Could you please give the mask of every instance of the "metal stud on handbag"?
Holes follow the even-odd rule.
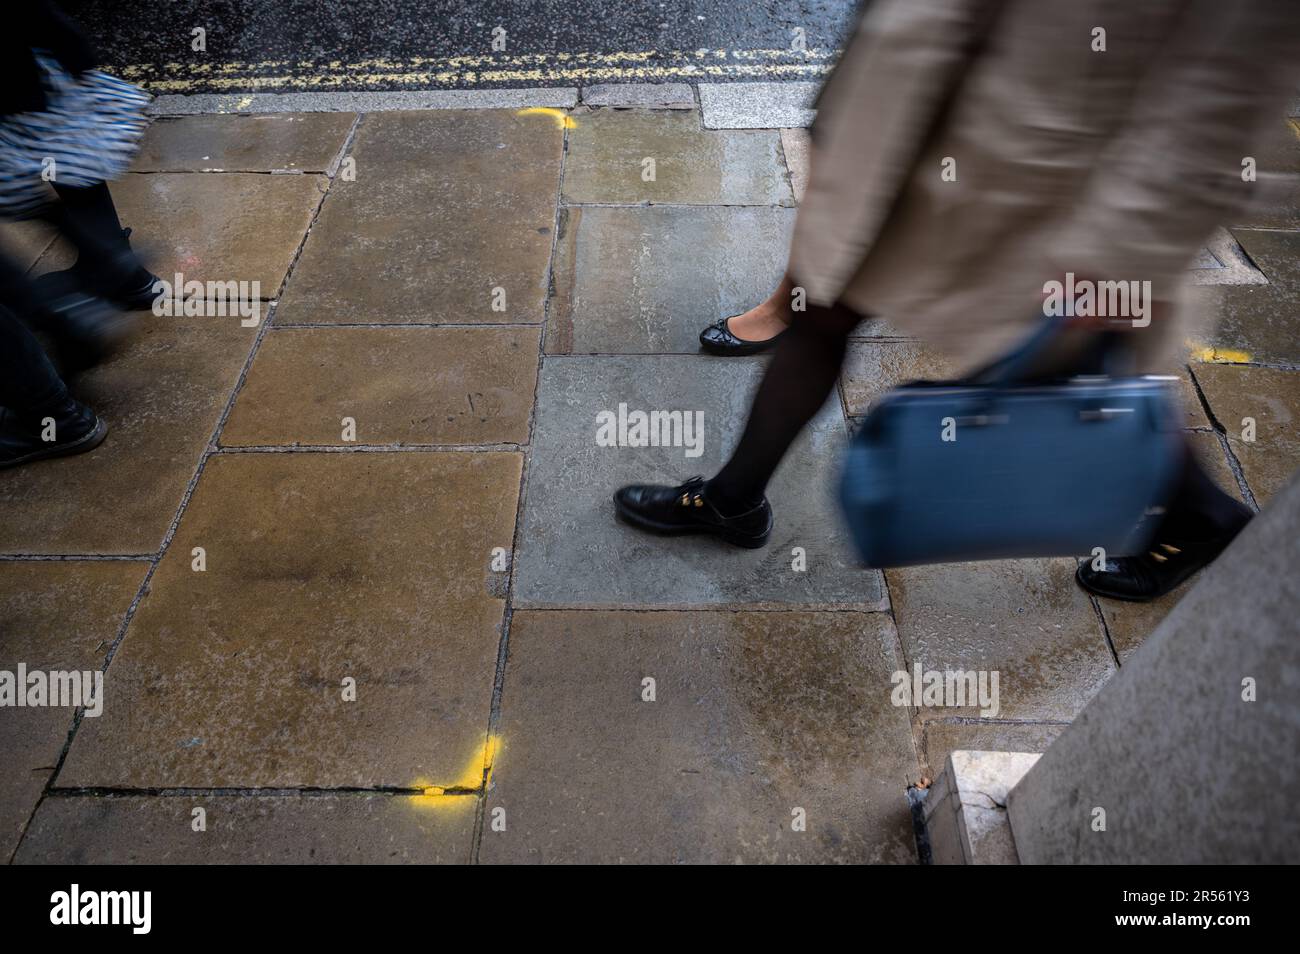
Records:
[[[893,390],[877,403],[850,444],[842,475],[841,499],[858,551],[868,566],[881,567],[1005,558],[1090,555],[1097,546],[1113,557],[1143,550],[1181,464],[1183,445],[1171,378],[1092,375],[1052,383],[1024,383],[1022,373],[1059,333],[1055,322],[1039,329],[979,381],[917,382]]]

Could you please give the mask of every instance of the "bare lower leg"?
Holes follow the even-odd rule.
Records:
[[[731,333],[742,340],[749,341],[763,341],[775,336],[788,328],[792,290],[794,285],[787,273],[771,296],[753,309],[729,319],[727,326]]]

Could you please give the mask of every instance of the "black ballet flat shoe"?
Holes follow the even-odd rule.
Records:
[[[1090,560],[1081,563],[1076,572],[1076,580],[1083,589],[1098,596],[1130,602],[1148,602],[1171,592],[1219,556],[1251,518],[1249,508],[1238,504],[1240,521],[1231,530],[1208,539],[1190,539],[1175,533],[1157,533],[1154,542],[1146,553],[1107,560],[1103,571],[1094,570]]]
[[[773,524],[772,510],[765,497],[758,506],[732,516],[723,515],[706,497],[705,478],[696,476],[676,487],[661,485],[630,485],[620,488],[614,495],[616,511],[620,519],[638,528],[664,535],[705,534],[717,536],[739,548],[759,548],[767,543]]]
[[[728,325],[731,316],[706,327],[700,334],[699,339],[703,350],[714,355],[725,356],[742,356],[762,353],[773,349],[785,335],[789,334],[789,328],[772,337],[761,341],[748,341],[740,339],[730,332]]]

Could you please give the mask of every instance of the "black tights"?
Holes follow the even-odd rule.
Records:
[[[842,305],[825,308],[810,305],[805,312],[789,312],[790,329],[777,347],[758,390],[744,432],[730,459],[708,484],[708,495],[724,513],[748,509],[759,502],[774,471],[801,430],[819,411],[836,384],[845,355],[849,335],[863,316]]]

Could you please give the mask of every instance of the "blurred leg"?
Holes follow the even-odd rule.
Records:
[[[61,404],[69,398],[66,386],[53,367],[40,344],[28,329],[8,308],[0,304],[0,405],[18,413],[28,413]]]

